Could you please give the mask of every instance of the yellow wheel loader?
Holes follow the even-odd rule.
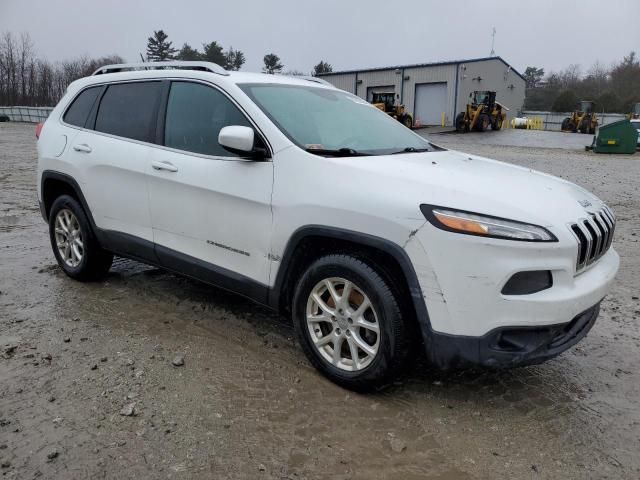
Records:
[[[597,116],[594,111],[594,102],[590,101],[581,101],[580,103],[579,110],[572,112],[571,116],[564,119],[561,125],[561,130],[567,132],[571,132],[575,133],[579,132],[585,134],[594,134],[598,124]]]
[[[455,126],[457,131],[461,133],[468,132],[472,130],[481,132],[487,130],[490,125],[493,130],[500,130],[506,120],[506,114],[507,108],[496,101],[496,91],[474,91],[469,97],[469,101],[464,112],[460,112],[456,117]]]
[[[405,108],[403,104],[396,105],[396,95],[392,92],[375,92],[373,96],[371,103],[377,108],[391,116],[397,120],[408,128],[412,128],[413,124],[413,120],[410,114],[405,111]]]

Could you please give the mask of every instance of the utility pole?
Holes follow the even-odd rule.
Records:
[[[492,39],[490,56],[492,57],[495,56],[495,51],[494,47],[495,41],[496,29],[497,28],[493,27],[492,34]]]

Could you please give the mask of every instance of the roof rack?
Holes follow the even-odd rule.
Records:
[[[191,61],[163,61],[159,62],[128,63],[120,64],[114,64],[102,66],[95,71],[92,75],[96,75],[126,71],[139,70],[177,69],[188,70],[206,71],[221,75],[228,76],[229,74],[226,70],[219,65],[211,62]]]
[[[313,76],[301,75],[303,76],[294,76],[291,78],[296,78],[320,84],[332,87],[334,87],[334,85],[327,81],[323,79]]]

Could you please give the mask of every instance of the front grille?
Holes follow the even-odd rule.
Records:
[[[579,220],[578,222],[570,225],[571,230],[578,242],[578,253],[576,263],[576,274],[596,261],[606,253],[612,243],[615,227],[615,216],[611,210],[606,205],[601,210],[594,213],[590,213],[588,218]]]

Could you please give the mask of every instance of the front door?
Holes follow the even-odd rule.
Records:
[[[206,84],[175,80],[171,85],[167,101],[164,131],[164,148],[155,148],[148,166],[151,219],[157,254],[163,266],[202,278],[206,276],[213,283],[253,296],[254,291],[269,284],[269,252],[272,222],[271,197],[273,178],[273,165],[271,161],[246,161],[229,152],[217,143],[220,128],[231,125],[253,126],[235,104],[221,91]]]

